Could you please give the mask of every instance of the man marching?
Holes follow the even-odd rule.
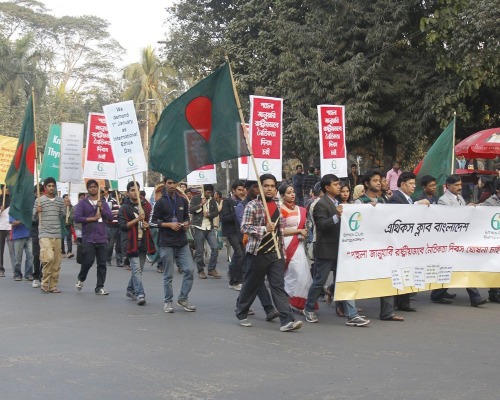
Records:
[[[80,201],[75,209],[74,222],[83,224],[82,225],[83,260],[77,282],[75,286],[78,291],[82,289],[88,273],[96,259],[97,265],[97,283],[95,289],[95,295],[108,295],[109,293],[104,288],[107,270],[106,265],[108,247],[107,244],[107,237],[106,224],[103,220],[103,218],[109,221],[113,221],[113,215],[106,202],[102,202],[99,198],[99,187],[96,180],[91,179],[87,183],[88,196]]]

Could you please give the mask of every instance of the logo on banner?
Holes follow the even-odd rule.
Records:
[[[336,170],[337,168],[336,160],[333,160],[332,163],[332,169]]]
[[[495,230],[500,230],[500,213],[497,213],[492,217],[491,222],[491,227]]]
[[[130,156],[127,160],[127,161],[129,165],[129,166],[133,166],[134,164],[134,162],[133,157]]]
[[[360,228],[360,224],[362,220],[362,216],[361,213],[357,212],[353,214],[352,214],[349,220],[349,227],[351,231],[355,231],[359,229]]]
[[[104,166],[103,163],[99,163],[97,166],[97,170],[100,172],[102,172],[104,170]]]
[[[262,163],[262,170],[266,172],[269,171],[269,162],[268,160],[264,160]]]
[[[205,176],[204,172],[200,171],[199,173],[199,177],[200,179],[204,179],[205,177]]]

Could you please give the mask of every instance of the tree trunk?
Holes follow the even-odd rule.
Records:
[[[386,136],[383,140],[383,170],[387,171],[392,168],[393,162],[397,161],[397,139],[392,136]]]

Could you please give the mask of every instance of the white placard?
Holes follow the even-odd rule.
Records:
[[[451,282],[451,278],[453,269],[453,266],[439,266],[439,271],[437,283],[442,284],[447,284]]]
[[[136,178],[141,173],[147,171],[147,165],[142,146],[139,128],[133,101],[127,101],[104,106],[103,108],[106,118],[109,136],[117,171],[117,178],[124,178],[135,174]]]
[[[209,165],[204,167],[203,167],[192,172],[187,176],[187,185],[197,185],[210,184],[217,183],[216,169],[216,165]]]
[[[399,290],[404,291],[403,279],[401,273],[400,269],[392,269],[391,272],[392,283],[392,287],[393,287]]]
[[[424,290],[426,289],[425,280],[426,273],[426,269],[425,265],[420,267],[414,267],[414,286],[415,288]]]
[[[436,283],[438,278],[439,270],[439,265],[428,265],[426,271],[425,282],[426,284],[431,283]]]
[[[402,276],[404,285],[406,287],[410,287],[414,286],[414,277],[413,268],[405,268],[401,269],[401,271]]]
[[[118,190],[121,191],[126,191],[127,189],[127,185],[128,183],[133,181],[133,177],[131,176],[126,176],[128,177],[120,178],[118,180]],[[135,175],[136,181],[139,185],[140,185],[139,190],[144,190],[144,183],[143,174],[142,173]]]
[[[59,180],[62,182],[81,182],[82,178],[83,146],[84,124],[68,123],[63,122],[61,125],[61,145],[60,168],[60,173]]]

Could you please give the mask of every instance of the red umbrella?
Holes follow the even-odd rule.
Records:
[[[476,133],[463,140],[455,146],[455,151],[456,155],[462,155],[467,159],[476,158],[495,159],[497,155],[500,155],[500,128],[494,128],[492,129],[484,130]]]

